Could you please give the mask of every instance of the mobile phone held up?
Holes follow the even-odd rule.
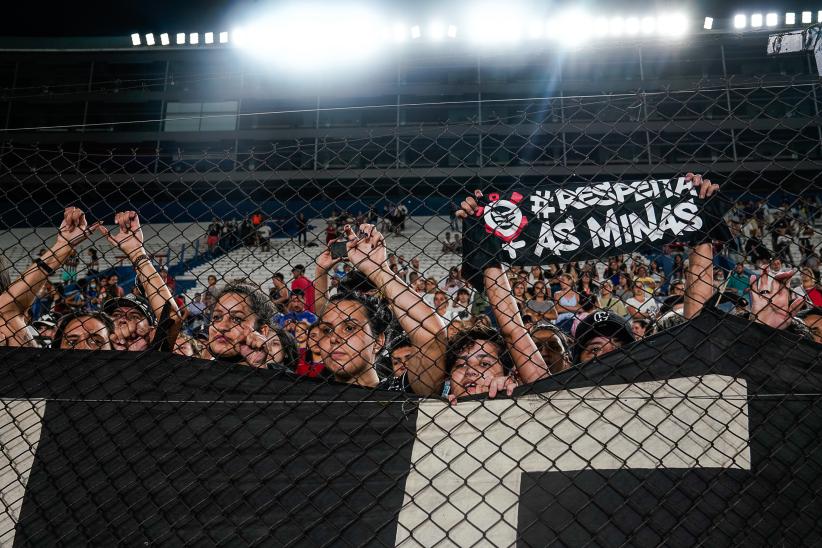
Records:
[[[330,251],[333,259],[347,258],[347,241],[335,241],[330,244]]]

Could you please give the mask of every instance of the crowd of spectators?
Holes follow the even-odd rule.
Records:
[[[328,244],[313,266],[294,265],[288,276],[276,272],[265,290],[245,279],[227,280],[209,274],[206,287],[187,303],[175,296],[175,280],[146,257],[138,214],[131,211],[117,213],[113,231],[98,223],[89,226],[81,209],[67,208],[56,239],[16,281],[0,276],[0,337],[6,346],[33,346],[90,350],[163,351],[369,387],[456,398],[470,394],[511,392],[515,386],[557,374],[692,318],[708,305],[822,343],[822,290],[815,224],[821,211],[816,201],[804,200],[776,208],[740,201],[727,218],[733,238],[721,244],[671,245],[652,257],[640,254],[614,256],[595,261],[525,267],[490,265],[483,271],[483,288],[472,286],[454,266],[443,279],[427,276],[418,258],[388,253],[384,233],[403,229],[404,217],[398,208],[380,220],[371,215],[353,218],[344,212],[329,219]],[[76,278],[77,245],[90,238],[113,245],[131,260],[137,281],[127,295],[116,276],[88,267],[86,277]],[[216,249],[224,239],[259,236],[252,215],[249,229],[215,220],[208,228],[208,247]],[[479,203],[470,196],[453,212],[452,221],[473,215]],[[697,175],[688,177],[703,196],[715,193],[719,187]],[[86,258],[89,265],[99,265],[97,248]],[[343,254],[332,254],[332,245],[343,241]],[[57,271],[70,273],[58,282],[50,281]]]

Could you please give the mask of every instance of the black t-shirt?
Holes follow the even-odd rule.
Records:
[[[399,377],[386,377],[379,382],[375,389],[409,393],[413,393],[407,378],[407,373],[405,373]]]

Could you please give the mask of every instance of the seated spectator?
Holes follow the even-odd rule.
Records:
[[[579,309],[579,296],[572,287],[573,279],[571,275],[562,273],[559,277],[560,285],[559,291],[554,294],[555,306],[558,314],[557,321],[571,320]]]
[[[576,291],[579,296],[596,296],[599,288],[593,281],[591,273],[587,271],[583,271],[580,275],[577,284]]]
[[[114,332],[114,327],[110,318],[102,313],[76,312],[62,316],[55,330],[52,348],[75,350],[111,350],[112,348],[110,340]]]
[[[306,333],[306,343],[304,347],[300,346],[300,340],[297,341],[298,345],[299,358],[295,372],[298,376],[305,376],[311,378],[317,378],[322,376],[325,372],[325,367],[321,360],[320,339],[320,323],[314,323],[307,328]]]
[[[460,287],[457,291],[453,301],[450,305],[455,317],[459,315],[462,311],[467,312],[470,316],[471,302],[471,291],[464,287]]]
[[[546,285],[545,281],[537,280],[531,289],[531,297],[525,304],[526,312],[534,318],[535,322],[556,320],[557,314],[554,301],[551,299],[550,290]]]
[[[652,319],[657,315],[659,307],[655,300],[648,291],[646,286],[640,281],[634,282],[634,289],[633,296],[625,301],[626,307],[628,311],[628,315],[632,318],[637,319]]]
[[[622,317],[626,317],[628,314],[627,310],[622,300],[613,294],[613,284],[611,279],[607,278],[600,284],[600,290],[597,302],[597,307],[603,310],[609,310]]]
[[[584,363],[615,350],[635,340],[632,329],[628,322],[612,312],[604,311],[596,311],[580,322],[575,332],[575,344],[574,351],[577,362]]]
[[[271,325],[274,308],[267,296],[257,287],[243,282],[230,282],[221,289],[212,312],[212,320],[209,328],[208,351],[214,359],[260,368],[279,369],[293,372],[296,365],[297,352],[295,340],[280,328]]]
[[[284,328],[288,331],[289,329],[286,325],[294,322],[304,322],[308,325],[316,323],[317,317],[306,309],[305,295],[299,290],[293,290],[290,295],[286,313],[278,316],[279,327]],[[291,329],[293,331],[293,326]]]
[[[740,295],[744,295],[748,293],[750,287],[749,274],[745,272],[744,264],[740,262],[735,265],[733,272],[728,277],[726,287],[737,292]]]
[[[434,308],[436,313],[442,322],[443,326],[444,327],[448,325],[454,317],[454,312],[450,306],[450,299],[447,293],[441,290],[437,290],[434,295]]]
[[[620,272],[617,285],[614,292],[617,298],[624,301],[631,297],[633,294],[633,284],[631,276],[626,272]]]
[[[207,278],[207,283],[206,292],[210,293],[212,297],[216,299],[220,292],[220,291],[217,285],[217,277],[214,275],[209,275]]]

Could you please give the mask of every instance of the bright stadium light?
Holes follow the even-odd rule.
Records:
[[[611,36],[621,36],[624,30],[624,21],[622,17],[615,17],[610,20],[609,25],[609,32]]]
[[[703,28],[707,30],[711,30],[713,26],[713,18],[709,17],[705,17]]]
[[[577,10],[570,10],[561,14],[556,18],[549,21],[547,34],[549,38],[557,40],[561,46],[571,48],[577,47],[585,42],[591,36],[593,24],[590,17],[587,13]]]
[[[447,34],[448,38],[455,39],[457,36],[457,27],[454,25],[449,25],[447,29]]]
[[[446,28],[444,24],[440,21],[435,21],[431,23],[429,30],[429,34],[430,38],[434,41],[440,41],[445,38]]]
[[[141,45],[141,37],[139,33],[132,33],[131,36],[132,46],[137,46]]]
[[[788,25],[794,25],[796,21],[796,14],[793,12],[786,12],[785,17],[785,24]]]
[[[628,35],[635,35],[639,33],[640,27],[640,22],[638,18],[634,17],[628,17],[625,22],[625,30]]]
[[[204,40],[205,44],[213,44],[214,42],[214,33],[212,32],[206,32],[204,36]]]
[[[223,31],[219,33],[219,43],[223,44],[228,43],[229,39],[229,33],[225,31]]]
[[[818,23],[822,23],[822,10],[819,10],[817,13],[817,21]]]
[[[656,17],[647,16],[641,19],[641,28],[643,34],[653,34],[656,29]]]
[[[421,30],[419,26],[415,25],[411,27],[411,29],[410,34],[412,39],[419,39],[421,35]]]
[[[537,39],[541,38],[544,34],[545,28],[545,23],[541,21],[532,21],[529,25],[528,32],[528,36],[533,39]]]
[[[684,14],[680,13],[673,13],[675,14],[666,15],[659,18],[658,31],[661,35],[668,37],[679,37],[683,35],[687,32],[688,20]]]
[[[762,27],[763,23],[763,17],[761,13],[755,13],[751,15],[751,27],[755,28],[759,28]]]
[[[189,41],[191,45],[197,45],[199,42],[199,34],[195,32],[194,33],[190,33],[189,37]]]
[[[170,44],[170,38],[168,33],[163,33],[160,35],[160,39],[161,45],[166,46]]]
[[[519,42],[522,38],[525,31],[526,22],[530,19],[515,5],[505,5],[487,3],[472,7],[466,17],[465,34],[473,42],[484,45],[505,44],[511,44]]]
[[[737,14],[734,18],[734,27],[738,29],[742,29],[746,27],[747,23],[747,20],[746,15],[742,14]]]
[[[801,22],[804,24],[810,24],[812,21],[812,12],[808,11],[803,11],[801,14]]]
[[[406,26],[400,23],[393,25],[392,29],[391,34],[393,38],[394,42],[399,43],[405,42],[408,38],[409,31]]]
[[[176,36],[176,43],[177,45],[181,45],[185,44],[186,38],[186,34],[184,33],[177,33]]]
[[[145,35],[146,44],[149,46],[154,46],[156,42],[155,43],[155,38],[153,33],[149,33]]]
[[[605,17],[598,17],[593,23],[592,29],[593,31],[594,37],[598,38],[600,37],[604,37],[608,34],[609,30],[609,20]]]
[[[766,22],[766,26],[771,27],[777,26],[778,18],[777,14],[772,12],[773,13],[767,13],[765,20]]]
[[[231,37],[231,41],[237,46],[242,48],[247,45],[247,35],[245,29],[241,28],[236,28],[232,30]]]

